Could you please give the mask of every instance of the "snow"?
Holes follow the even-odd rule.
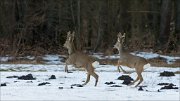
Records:
[[[1,100],[179,100],[180,89],[164,90],[156,91],[162,87],[156,84],[161,83],[173,83],[178,87],[180,86],[179,82],[180,82],[179,78],[180,74],[176,74],[175,76],[169,77],[160,77],[160,72],[166,71],[170,71],[174,72],[180,70],[180,68],[151,67],[146,69],[142,74],[145,79],[141,85],[146,86],[143,91],[138,91],[138,87],[123,85],[121,80],[116,80],[120,76],[125,74],[121,73],[117,73],[117,66],[107,65],[99,65],[96,71],[99,76],[99,81],[97,87],[94,87],[95,80],[92,76],[90,82],[86,86],[82,87],[76,87],[70,88],[72,84],[82,84],[86,79],[86,71],[79,71],[79,69],[75,69],[71,66],[69,66],[69,71],[71,71],[74,73],[64,73],[64,65],[43,65],[21,64],[12,65],[8,64],[1,64],[1,68],[6,69],[11,69],[18,70],[15,68],[19,67],[19,71],[15,71],[1,72],[1,83],[7,83],[7,86],[0,87],[1,91]],[[37,80],[19,80],[16,78],[5,78],[8,76],[14,76],[12,75],[20,76],[29,74],[30,72]],[[106,82],[109,82],[112,81],[116,83],[115,85],[120,85],[123,87],[110,87],[110,85],[103,84]],[[38,86],[38,84],[43,82],[48,82],[52,84],[42,86]],[[136,77],[136,73],[134,72],[127,75],[131,76],[134,80]],[[57,79],[51,80],[47,79],[52,75],[55,75]],[[129,68],[122,66],[126,70],[130,70]],[[47,70],[42,72],[41,69]],[[63,89],[59,89],[59,87],[63,87]]]
[[[75,87],[71,88],[71,84],[83,84],[86,79],[86,71],[72,67],[72,65],[68,66],[69,71],[71,71],[74,73],[67,73],[63,71],[65,66],[63,61],[61,60],[67,56],[61,55],[49,55],[51,54],[41,57],[47,64],[0,64],[0,83],[6,83],[8,86],[0,86],[0,100],[180,100],[179,95],[180,97],[180,89],[160,90],[162,86],[156,84],[163,83],[173,83],[176,87],[180,88],[180,74],[175,74],[175,76],[169,77],[163,77],[159,76],[161,72],[166,71],[175,72],[180,71],[180,67],[174,68],[168,67],[149,67],[144,69],[146,70],[142,73],[144,80],[141,84],[142,86],[146,86],[148,87],[143,87],[144,91],[138,91],[138,87],[123,85],[121,80],[117,80],[118,77],[122,75],[128,75],[134,79],[136,79],[136,73],[134,69],[129,68],[125,66],[122,66],[123,69],[128,72],[131,72],[131,74],[127,74],[119,73],[116,66],[110,65],[103,65],[95,66],[95,70],[99,77],[99,81],[97,87],[94,86],[95,80],[92,76],[89,83],[83,87]],[[167,56],[154,53],[140,52],[133,52],[131,54],[143,57],[147,59],[155,58],[160,57],[165,58],[168,62],[175,61],[180,58],[180,57]],[[31,73],[37,80],[19,80],[16,78],[5,78],[8,76],[20,76],[29,74]],[[105,56],[101,53],[96,53],[91,55],[100,59],[105,59],[109,58],[108,56]],[[112,85],[118,85],[123,87],[110,87],[111,85],[106,85],[105,82],[111,82],[111,81],[116,83]],[[0,57],[0,61],[7,61],[12,58],[8,56],[4,57]],[[120,57],[116,54],[109,57],[112,59],[117,59]],[[51,83],[46,85],[38,86],[38,83],[48,82]],[[32,60],[36,58],[32,56],[28,56],[24,58]],[[49,79],[51,75],[55,75],[56,79],[51,80]],[[63,87],[63,89],[59,89],[59,87]],[[95,65],[99,64],[96,61]]]
[[[169,56],[163,55],[162,55],[155,53],[149,52],[151,53],[145,52],[134,52],[130,54],[134,55],[146,58],[147,59],[158,58],[158,57],[166,59],[166,62],[169,64],[171,64],[175,61],[179,59],[180,59],[180,57]]]
[[[146,58],[146,59],[150,59],[155,58],[161,56],[159,54],[150,52],[151,53],[145,52],[134,52],[130,54],[134,55]]]
[[[9,60],[13,59],[13,57],[8,57],[10,56],[1,57],[0,55],[0,62],[7,62]]]
[[[46,64],[62,64],[61,60],[63,59],[60,57],[65,57],[62,55],[45,55],[45,56],[41,58],[46,61],[47,61]]]

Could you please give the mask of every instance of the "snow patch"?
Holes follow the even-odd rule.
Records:
[[[163,55],[162,55],[155,53],[149,52],[151,53],[145,52],[134,52],[130,54],[134,55],[148,59],[157,58],[159,57],[162,58],[166,59],[166,62],[169,64],[173,64],[176,60],[180,59],[180,57],[169,56]]]
[[[142,73],[144,80],[141,85],[148,87],[143,87],[143,91],[138,91],[138,87],[136,88],[133,86],[127,86],[122,84],[123,80],[116,80],[120,76],[125,74],[121,73],[118,73],[116,66],[110,65],[100,65],[96,68],[95,72],[99,75],[99,81],[97,87],[94,86],[95,79],[92,77],[89,83],[83,87],[71,87],[72,84],[83,84],[86,79],[86,72],[75,69],[74,71],[74,67],[69,66],[69,71],[73,71],[73,73],[68,73],[64,72],[64,65],[39,65],[27,64],[29,65],[21,64],[1,64],[0,67],[5,69],[7,68],[12,69],[17,69],[17,71],[19,66],[19,72],[15,71],[5,72],[1,72],[1,83],[6,83],[7,85],[0,88],[1,92],[0,95],[2,100],[15,100],[13,99],[20,100],[149,100],[147,99],[156,100],[179,100],[179,94],[180,90],[178,89],[166,90],[162,90],[158,91],[162,86],[157,84],[162,83],[172,83],[178,87],[180,86],[179,81],[180,83],[179,74],[174,75],[176,76],[168,77],[159,77],[160,73],[164,71],[169,71],[174,72],[180,70],[180,67],[176,68],[152,67],[147,69]],[[11,76],[20,76],[29,74],[30,73],[37,79],[32,81],[26,80],[19,80],[16,78],[5,78]],[[132,74],[127,74],[134,79],[136,79],[137,75],[134,71]],[[40,86],[38,84],[43,82],[48,82],[51,84]],[[113,82],[116,84],[109,85],[103,84],[106,82]],[[57,79],[49,79],[50,75],[55,75]],[[123,69],[131,70],[133,69],[123,66]],[[122,87],[109,87],[114,85],[118,85]],[[38,71],[42,69],[46,70],[47,72]],[[59,87],[63,87],[63,89],[59,89]],[[145,67],[149,65],[147,64]]]
[[[7,57],[0,57],[0,62],[6,62],[13,59],[13,57],[5,56]]]
[[[62,56],[56,55],[46,55],[43,57],[41,58],[47,62],[44,63],[51,64],[64,64],[60,61],[62,60]]]

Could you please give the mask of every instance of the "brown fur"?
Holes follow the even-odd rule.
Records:
[[[144,71],[144,67],[143,69],[144,65],[146,65],[148,63],[146,59],[144,58],[132,55],[123,51],[122,47],[124,42],[125,37],[125,33],[123,36],[120,32],[118,35],[118,38],[116,44],[115,43],[114,48],[118,49],[120,57],[118,61],[118,67],[120,67],[120,65],[126,66],[130,68],[135,68],[135,70],[138,76],[137,76],[136,80],[131,83],[130,85],[131,85],[138,81],[139,80],[140,80],[136,86],[134,87],[136,87],[143,81],[142,72]]]
[[[96,79],[95,86],[97,86],[98,78],[99,77],[94,71],[94,67],[92,65],[93,61],[94,62],[96,61],[91,57],[84,53],[76,50],[74,46],[74,33],[71,34],[69,31],[68,34],[67,39],[64,45],[64,47],[68,49],[69,56],[67,60],[66,61],[65,72],[68,72],[68,66],[66,65],[71,65],[71,64],[75,66],[77,68],[85,68],[85,69],[88,73],[87,72],[87,77],[86,82],[82,85],[86,85],[90,80],[90,76],[92,76]]]

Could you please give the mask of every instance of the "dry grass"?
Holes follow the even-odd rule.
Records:
[[[180,59],[175,61],[173,64],[169,64],[165,61],[167,60],[163,58],[158,57],[160,58],[156,58],[150,59],[148,61],[152,66],[159,67],[171,67],[173,68],[180,67]],[[36,58],[32,60],[26,59],[16,59],[18,58],[9,61],[7,62],[2,62],[0,63],[9,64],[44,64],[47,62],[41,58],[43,57],[36,57]],[[98,61],[101,63],[99,64],[104,65],[115,65],[116,67],[118,59],[102,59]]]
[[[6,62],[2,62],[0,63],[7,64],[45,64],[45,61],[41,58],[39,57],[32,60],[28,59],[17,59],[17,58],[10,60]]]
[[[174,63],[170,64],[167,63],[165,59],[161,58],[153,58],[155,59],[150,59],[148,60],[149,62],[152,66],[161,67],[172,67],[172,68],[176,67],[180,67],[180,60],[176,60]]]

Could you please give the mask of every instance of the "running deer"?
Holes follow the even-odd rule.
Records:
[[[96,79],[95,84],[95,86],[97,86],[98,78],[99,77],[94,71],[94,65],[95,65],[99,62],[95,61],[96,60],[92,57],[91,57],[84,53],[76,50],[74,44],[74,32],[72,33],[69,31],[67,34],[67,38],[65,44],[64,42],[64,47],[68,49],[68,52],[69,56],[67,60],[64,62],[66,63],[65,68],[65,72],[68,72],[68,66],[66,65],[72,65],[77,68],[84,68],[87,72],[87,78],[84,84],[82,85],[86,85],[90,80],[90,76],[92,76]]]
[[[118,61],[118,69],[120,66],[121,70],[122,68],[120,65],[126,66],[130,68],[135,68],[136,74],[137,72],[137,76],[136,80],[129,84],[130,85],[132,85],[139,80],[140,80],[135,87],[137,87],[141,82],[142,84],[143,78],[141,73],[143,72],[144,68],[144,67],[147,63],[149,67],[150,64],[148,64],[147,60],[144,58],[132,55],[124,51],[123,50],[123,45],[125,38],[125,32],[123,35],[120,33],[118,33],[117,38],[118,36],[116,44],[115,43],[114,48],[116,48],[119,52],[120,57]]]
[[[105,56],[108,56],[108,59],[107,59],[107,64],[113,64],[113,65],[117,65],[117,63],[115,61],[110,61],[110,55],[112,55],[112,54],[115,48],[112,49],[112,47],[111,48],[109,47],[109,48],[107,48],[107,50],[104,53]],[[121,71],[122,70],[122,72],[128,74],[130,73],[124,70],[121,66],[118,66],[118,68],[117,67],[119,74]],[[122,69],[120,70],[120,69]]]

